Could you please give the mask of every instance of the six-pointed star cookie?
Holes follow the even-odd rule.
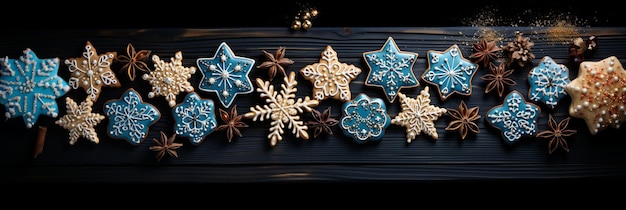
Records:
[[[27,48],[19,59],[0,58],[0,101],[4,106],[6,111],[5,116],[11,118],[22,116],[27,128],[31,128],[37,121],[40,115],[44,115],[55,118],[58,116],[58,106],[56,99],[68,92],[70,88],[67,82],[57,75],[59,66],[59,58],[39,59],[31,49]]]
[[[600,61],[595,62],[589,61],[582,62],[579,69],[578,76],[565,86],[567,93],[571,96],[572,100],[569,109],[569,114],[574,117],[584,119],[591,134],[595,134],[609,127],[618,128],[626,119],[626,72],[623,67],[618,58],[614,56],[610,56]]]
[[[544,56],[539,65],[530,70],[528,76],[528,80],[530,87],[528,94],[529,100],[543,103],[553,110],[556,106],[558,101],[567,95],[565,87],[570,81],[568,68],[562,64],[557,64],[550,56]]]
[[[66,96],[66,106],[67,114],[55,121],[55,124],[59,125],[65,129],[69,130],[69,144],[74,145],[79,138],[83,137],[97,144],[99,143],[99,139],[97,133],[94,128],[98,124],[105,118],[105,116],[97,113],[92,113],[92,109],[93,101],[88,98],[81,102],[79,106],[72,98]]]
[[[399,93],[402,110],[396,117],[391,120],[391,124],[399,125],[406,127],[406,137],[407,143],[411,143],[416,136],[423,132],[435,139],[439,137],[434,123],[439,117],[447,112],[447,109],[438,107],[430,104],[430,95],[428,86],[426,86],[416,98],[410,98],[402,93]]]
[[[506,143],[511,144],[518,141],[522,137],[534,135],[537,131],[537,120],[540,114],[540,108],[536,105],[530,102],[526,102],[523,95],[518,90],[512,90],[504,99],[503,104],[493,107],[486,112],[487,117],[486,119],[489,124],[501,130],[501,133]]]
[[[152,87],[152,91],[148,93],[148,98],[153,98],[157,96],[165,96],[169,106],[172,107],[176,104],[176,96],[182,92],[191,92],[195,90],[188,80],[194,74],[196,69],[194,66],[188,67],[183,66],[182,52],[178,50],[172,58],[170,63],[160,59],[158,55],[153,55],[152,60],[154,64],[155,70],[143,75],[142,78],[150,83]]]
[[[361,72],[361,69],[353,65],[339,62],[336,51],[335,52],[329,44],[322,53],[319,62],[311,65],[306,66],[300,70],[302,76],[313,84],[313,97],[317,100],[321,101],[329,98],[333,98],[344,102],[351,99],[351,93],[349,85],[352,80],[356,79]]]
[[[109,120],[107,129],[109,136],[120,139],[124,139],[133,145],[138,145],[146,138],[150,126],[158,121],[161,115],[158,109],[154,106],[148,103],[144,103],[140,95],[132,88],[128,88],[118,100],[109,100],[104,105],[104,111]]]
[[[88,95],[90,100],[95,102],[98,98],[101,92],[101,88],[104,86],[109,87],[121,87],[121,85],[115,74],[111,69],[111,65],[117,54],[116,52],[108,52],[99,56],[92,44],[88,41],[84,48],[86,52],[83,52],[81,57],[66,59],[65,62],[71,74],[69,81],[69,84],[73,90],[82,87]]]
[[[224,107],[229,107],[232,103],[236,95],[251,93],[253,89],[249,74],[255,62],[254,59],[236,56],[230,48],[225,42],[222,42],[215,54],[213,58],[201,58],[197,59],[197,65],[203,75],[199,85],[199,89],[208,92],[214,92],[218,95],[218,99]]]
[[[194,92],[187,94],[182,103],[174,106],[172,110],[175,123],[174,130],[176,135],[188,137],[193,145],[199,145],[204,140],[206,136],[213,132],[217,125],[217,121],[215,115],[215,110],[213,100],[209,99],[202,99],[197,93]]]
[[[431,50],[427,51],[427,57],[428,67],[424,72],[421,77],[426,82],[437,87],[439,91],[440,99],[445,100],[454,93],[467,96],[471,95],[472,91],[472,80],[476,72],[477,66],[478,65],[463,57],[458,45],[454,44],[447,49],[446,51],[442,52]]]
[[[419,85],[412,68],[419,54],[410,52],[400,51],[393,38],[388,36],[388,39],[380,50],[367,52],[363,53],[363,57],[370,70],[364,85],[381,87],[384,91],[389,102],[394,102],[399,91],[403,88],[415,87]]]

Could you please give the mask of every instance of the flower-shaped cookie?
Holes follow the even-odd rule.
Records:
[[[193,145],[199,145],[204,140],[206,136],[213,132],[217,126],[217,120],[216,120],[214,104],[211,99],[201,99],[197,93],[191,92],[184,98],[183,102],[173,107],[172,111],[175,122],[174,128],[175,134],[179,136],[188,137]]]
[[[380,50],[367,52],[363,53],[363,57],[370,70],[364,85],[381,87],[384,91],[389,102],[394,102],[398,93],[403,88],[409,88],[418,86],[419,83],[414,74],[412,68],[419,54],[410,52],[400,51],[397,45],[392,37],[389,37],[383,46]]]
[[[166,62],[157,55],[153,55],[152,59],[155,69],[142,76],[142,79],[147,81],[151,84],[152,88],[151,92],[148,93],[148,97],[153,98],[157,96],[165,96],[169,106],[172,107],[176,104],[176,96],[182,92],[191,92],[195,90],[188,80],[194,74],[196,69],[194,66],[188,67],[183,66],[182,61],[182,52],[178,51],[170,60],[172,62]]]
[[[40,115],[44,115],[55,118],[58,116],[58,106],[56,99],[65,94],[71,89],[67,82],[57,75],[59,66],[59,58],[39,59],[31,49],[27,48],[19,59],[0,58],[0,103],[4,105],[6,111],[5,116],[11,118],[22,116],[27,128],[31,128],[37,121]]]
[[[562,64],[557,64],[550,56],[545,56],[538,65],[529,71],[528,80],[530,87],[528,94],[529,100],[543,103],[553,110],[556,106],[558,101],[567,95],[565,87],[570,81],[568,68]]]
[[[90,42],[87,42],[85,48],[85,52],[83,52],[81,57],[66,59],[65,62],[71,74],[69,84],[73,90],[82,87],[88,95],[90,100],[95,102],[98,98],[101,92],[102,87],[121,87],[121,85],[115,74],[111,69],[111,65],[115,58],[116,58],[117,52],[108,52],[104,54],[98,55],[96,50]]]
[[[386,130],[390,125],[391,119],[387,112],[386,104],[381,98],[371,98],[362,92],[350,101],[346,102],[342,105],[342,116],[340,120],[340,127],[342,128],[344,135],[348,136],[354,139],[354,141],[361,144],[370,141],[377,141],[381,140]]]
[[[428,51],[427,56],[428,68],[423,73],[421,77],[426,82],[436,86],[439,91],[439,95],[442,100],[446,100],[451,95],[455,93],[466,96],[472,95],[472,80],[476,72],[478,65],[463,57],[460,48],[455,44],[448,48],[445,52],[441,52],[432,50]]]
[[[396,117],[391,120],[391,124],[399,125],[406,127],[406,137],[407,143],[411,143],[415,138],[415,137],[423,132],[434,139],[438,139],[438,134],[434,125],[434,123],[439,117],[447,112],[447,109],[438,107],[430,104],[431,103],[428,85],[426,86],[416,98],[410,98],[402,93],[398,93],[400,100],[402,110]]]
[[[313,84],[313,98],[320,101],[330,98],[346,102],[351,99],[351,93],[349,85],[352,80],[356,79],[361,72],[361,69],[353,65],[339,62],[336,51],[335,52],[329,44],[321,54],[321,57],[318,63],[308,65],[301,69],[300,72],[302,76]]]
[[[249,77],[249,73],[254,66],[255,60],[250,58],[236,56],[228,45],[222,41],[213,58],[201,58],[197,59],[197,65],[203,75],[203,76],[199,84],[199,89],[208,92],[214,92],[218,95],[218,99],[224,107],[230,107],[235,97],[239,94],[244,94],[251,93],[253,90],[252,84]]]
[[[565,89],[572,99],[569,109],[569,114],[574,117],[584,119],[591,134],[594,135],[608,127],[619,128],[626,119],[626,85],[626,72],[619,60],[616,56],[611,56],[597,62],[587,61],[582,62],[579,69],[578,76],[566,85]]]
[[[154,106],[148,103],[144,103],[140,95],[132,88],[128,88],[118,100],[109,100],[104,105],[104,112],[109,120],[107,129],[107,133],[113,138],[124,139],[133,145],[139,145],[146,137],[150,126],[154,124],[159,120],[161,115],[158,109]]]
[[[69,130],[69,144],[74,145],[79,138],[83,137],[97,144],[99,143],[99,139],[97,133],[94,128],[98,124],[106,117],[98,113],[92,113],[92,109],[93,101],[88,98],[79,104],[77,104],[71,97],[66,97],[66,106],[67,114],[55,121],[55,124],[59,125],[65,129]]]
[[[522,137],[534,135],[537,131],[537,120],[540,114],[540,108],[536,105],[530,102],[526,102],[523,95],[518,90],[512,90],[504,99],[503,104],[493,107],[486,112],[486,119],[489,124],[501,130],[501,133],[506,143],[511,144],[520,140]]]

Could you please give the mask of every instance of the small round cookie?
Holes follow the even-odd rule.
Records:
[[[161,114],[156,107],[148,103],[144,103],[140,95],[132,88],[128,88],[118,100],[108,100],[104,105],[104,112],[109,120],[107,128],[107,132],[110,137],[119,139],[123,139],[134,145],[138,145],[146,138],[150,126],[156,123],[160,118]]]
[[[445,100],[454,93],[461,95],[468,96],[472,94],[472,80],[476,72],[478,65],[469,60],[464,58],[458,45],[454,44],[447,49],[446,51],[442,52],[431,50],[427,51],[427,57],[428,67],[422,74],[421,78],[426,82],[437,87],[441,100]]]
[[[371,98],[364,93],[361,93],[350,101],[346,102],[342,105],[342,116],[340,120],[340,127],[342,128],[344,135],[353,138],[354,141],[360,144],[370,141],[381,141],[386,129],[390,126],[391,120],[390,116],[387,113],[386,103],[381,98]]]
[[[528,94],[529,101],[531,101],[544,103],[549,109],[554,109],[559,101],[566,96],[565,86],[570,82],[569,75],[569,70],[564,64],[557,64],[550,56],[544,56],[538,65],[530,70],[528,76],[528,80],[530,87]]]
[[[512,144],[518,141],[523,137],[532,136],[536,134],[537,130],[537,120],[541,111],[539,106],[525,100],[524,96],[518,90],[513,90],[503,99],[503,104],[493,107],[486,112],[486,121],[493,127],[500,129],[502,136],[507,144]]]
[[[358,77],[361,72],[361,69],[353,65],[339,62],[336,50],[335,52],[329,44],[322,53],[319,62],[314,64],[308,65],[301,69],[300,72],[303,77],[311,82],[313,86],[313,98],[320,101],[330,98],[345,102],[351,99],[350,82]]]
[[[173,107],[172,112],[175,121],[174,130],[176,135],[189,138],[193,145],[199,145],[204,140],[206,136],[213,132],[217,126],[217,122],[215,114],[215,109],[213,100],[209,99],[203,99],[195,92],[191,92],[185,96],[183,102]]]

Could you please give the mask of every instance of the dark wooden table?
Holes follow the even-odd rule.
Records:
[[[55,124],[53,118],[42,115],[33,128],[26,128],[21,118],[1,119],[0,130],[2,142],[0,149],[1,182],[6,184],[85,183],[278,183],[323,182],[422,182],[524,180],[620,180],[626,176],[626,129],[609,129],[591,136],[582,119],[572,118],[569,126],[578,132],[567,139],[570,153],[560,149],[549,155],[547,140],[535,137],[524,138],[518,144],[508,145],[503,141],[498,130],[488,125],[484,115],[489,108],[502,104],[502,99],[494,92],[484,93],[485,83],[479,78],[489,70],[481,67],[473,79],[473,95],[466,97],[455,95],[442,102],[437,96],[435,87],[431,86],[432,104],[447,108],[457,108],[461,99],[471,107],[480,106],[479,133],[461,140],[457,132],[444,130],[451,118],[445,115],[436,120],[438,140],[421,133],[411,144],[406,143],[404,127],[391,124],[380,142],[360,145],[345,137],[339,127],[333,127],[334,134],[306,140],[297,139],[288,131],[283,135],[285,139],[272,148],[267,141],[269,122],[244,120],[251,127],[243,129],[243,137],[228,141],[224,132],[214,131],[198,146],[193,146],[186,137],[176,139],[185,145],[178,150],[179,158],[167,157],[157,162],[154,152],[148,149],[161,131],[172,135],[174,123],[170,109],[163,97],[147,98],[151,86],[139,76],[133,81],[119,71],[119,65],[115,63],[114,68],[122,84],[120,88],[104,87],[99,99],[94,103],[94,112],[103,113],[103,103],[109,99],[117,99],[128,87],[138,90],[145,101],[159,108],[162,118],[150,128],[148,136],[140,145],[134,146],[120,139],[113,139],[106,135],[107,118],[96,126],[100,140],[99,145],[82,138],[74,145],[68,145],[68,131]],[[491,31],[501,38],[498,44],[503,45],[512,40],[516,32],[522,32],[536,44],[531,51],[537,56],[531,68],[544,56],[551,56],[556,62],[568,65],[572,79],[577,75],[578,67],[569,64],[567,51],[571,38],[597,36],[599,47],[593,56],[585,59],[596,62],[614,54],[624,64],[626,55],[626,28],[614,27],[575,28],[561,40],[548,27],[359,27],[353,28],[331,27],[315,27],[308,31],[294,31],[281,27],[263,28],[224,28],[204,29],[182,28],[114,29],[71,29],[63,30],[31,29],[4,31],[0,44],[0,55],[17,59],[25,48],[30,48],[41,58],[72,58],[80,56],[86,41],[90,41],[99,53],[115,51],[122,56],[129,42],[138,50],[148,50],[166,60],[182,50],[184,66],[194,66],[197,58],[213,57],[220,42],[227,42],[237,56],[253,58],[257,65],[266,60],[261,50],[272,52],[280,46],[286,46],[286,56],[296,62],[285,70],[298,73],[304,66],[318,62],[322,51],[329,44],[338,54],[339,61],[357,66],[364,71],[350,85],[352,94],[366,93],[370,96],[384,98],[382,90],[363,85],[369,70],[362,57],[362,53],[380,49],[389,36],[393,37],[401,50],[420,54],[412,70],[418,78],[427,67],[426,54],[428,50],[442,51],[457,43],[466,59],[470,54],[472,44],[478,42],[484,31]],[[552,113],[558,121],[568,116],[569,97],[564,97],[553,112],[543,106],[538,122],[538,131],[547,130],[548,114]],[[235,103],[240,114],[247,112],[251,106],[263,103],[257,92],[237,96]],[[517,69],[511,77],[518,83],[506,91],[517,90],[524,94],[528,93],[527,68]],[[38,125],[48,127],[44,150],[38,157],[33,158]],[[213,99],[217,108],[222,108],[214,93],[203,92],[197,88],[202,75],[197,71],[190,80],[200,97]],[[333,118],[340,119],[341,101],[324,100],[315,109],[322,111],[331,106]],[[297,97],[311,96],[311,83],[298,75]],[[405,94],[414,97],[427,85],[421,80],[419,87],[401,89]],[[401,110],[398,101],[391,103],[387,102],[388,114],[393,117]],[[269,79],[265,70],[254,68],[249,77]],[[65,94],[80,101],[84,96],[83,89],[75,89]],[[60,64],[59,75],[67,81],[69,74],[66,64]],[[60,109],[59,115],[65,115],[64,96],[57,99]],[[304,120],[311,120],[310,112],[302,115]],[[181,101],[185,93],[181,93],[177,101]],[[281,84],[280,77],[273,82]]]

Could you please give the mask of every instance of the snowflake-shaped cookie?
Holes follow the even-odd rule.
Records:
[[[169,106],[172,107],[176,104],[176,96],[182,92],[191,92],[195,90],[188,80],[196,70],[195,66],[187,67],[183,66],[182,61],[182,52],[178,51],[170,60],[172,62],[166,62],[157,55],[153,55],[152,59],[155,69],[147,74],[145,74],[141,77],[152,85],[152,91],[148,93],[148,97],[151,98],[158,96],[165,96]]]
[[[97,133],[94,128],[98,124],[105,118],[105,116],[97,113],[92,113],[93,101],[89,98],[86,99],[78,105],[72,98],[66,96],[66,108],[67,114],[59,118],[59,119],[54,122],[65,129],[69,130],[69,144],[74,145],[79,138],[83,137],[97,144],[99,143],[99,139]]]
[[[471,95],[472,91],[472,80],[476,72],[478,65],[463,57],[460,48],[455,44],[448,48],[445,52],[441,52],[432,50],[428,50],[427,57],[428,67],[424,72],[421,77],[426,82],[437,87],[439,91],[440,99],[445,100],[454,93],[467,96]]]
[[[156,107],[148,103],[144,103],[140,95],[132,88],[128,88],[119,100],[109,100],[104,105],[104,111],[109,120],[107,131],[109,135],[114,138],[123,139],[127,140],[131,145],[139,145],[146,137],[150,126],[158,121],[161,115]]]
[[[351,99],[351,93],[349,85],[352,80],[356,79],[361,72],[361,69],[353,65],[339,62],[336,51],[335,52],[329,44],[321,54],[321,57],[318,63],[308,65],[301,69],[300,72],[302,76],[313,84],[313,98],[320,101],[324,100],[328,98],[333,98],[340,101],[347,101]]]
[[[6,111],[5,116],[8,118],[22,116],[27,128],[31,128],[37,121],[40,115],[44,115],[56,118],[58,115],[58,106],[55,99],[69,92],[70,88],[67,82],[57,75],[59,66],[59,58],[39,59],[31,49],[28,48],[23,51],[24,54],[18,59],[0,58],[0,101],[4,106]]]
[[[287,126],[297,138],[310,139],[307,130],[308,128],[301,119],[300,114],[304,112],[311,112],[312,108],[319,104],[318,100],[311,99],[307,96],[296,100],[297,84],[296,76],[294,72],[290,72],[289,76],[284,78],[284,82],[281,86],[282,90],[276,91],[269,81],[264,81],[259,78],[256,79],[257,87],[256,91],[259,92],[261,97],[264,98],[267,104],[262,106],[258,105],[250,108],[250,112],[244,114],[245,118],[262,121],[268,119],[272,119],[270,132],[268,136],[271,146],[275,146],[277,142],[282,140],[283,129]]]
[[[569,114],[574,117],[584,119],[591,134],[594,135],[601,131],[610,127],[619,128],[622,123],[626,121],[626,73],[619,59],[615,56],[611,56],[597,62],[587,61],[582,62],[579,69],[578,76],[566,85],[565,89],[572,99],[569,109]]]
[[[111,69],[111,65],[117,54],[116,52],[108,52],[99,56],[92,44],[88,41],[85,46],[85,52],[83,52],[81,57],[66,59],[65,62],[71,74],[69,80],[69,84],[72,89],[77,89],[81,86],[88,95],[89,99],[95,102],[98,98],[101,92],[102,87],[121,87],[121,85],[115,74]]]
[[[377,141],[381,140],[387,128],[389,127],[391,119],[387,113],[386,104],[381,98],[371,98],[363,93],[361,93],[350,101],[346,102],[342,105],[342,116],[340,120],[340,127],[342,128],[344,135],[348,136],[354,139],[354,141],[361,144],[370,141]]]
[[[408,98],[404,93],[399,93],[402,111],[397,116],[391,120],[391,124],[399,125],[406,127],[406,137],[407,143],[411,143],[414,138],[422,132],[423,132],[435,139],[439,138],[434,123],[438,118],[447,112],[447,109],[438,107],[430,104],[431,103],[428,85],[426,86],[416,98]]]
[[[418,86],[419,83],[414,74],[412,68],[418,56],[418,53],[400,51],[393,38],[389,37],[381,49],[376,51],[366,52],[362,54],[364,59],[370,70],[366,80],[365,84],[369,86],[377,86],[383,89],[389,102],[394,102],[398,92],[400,92],[401,88],[409,88]]]
[[[199,85],[199,89],[208,92],[214,92],[218,95],[218,99],[224,107],[229,107],[232,103],[235,97],[239,94],[244,94],[251,93],[253,89],[251,81],[248,76],[255,62],[254,59],[236,56],[225,42],[222,42],[215,54],[213,58],[201,58],[197,59],[197,65],[203,75]]]
[[[537,120],[540,114],[540,109],[537,105],[525,101],[524,97],[518,90],[512,90],[504,99],[504,104],[493,107],[486,112],[487,117],[486,119],[489,124],[501,130],[501,133],[504,138],[505,142],[511,144],[518,141],[521,138],[525,136],[533,136],[537,131]]]
[[[541,102],[548,106],[549,108],[554,109],[557,104],[557,102],[567,95],[565,87],[570,81],[568,68],[562,64],[557,64],[550,56],[544,56],[540,63],[535,67],[531,69],[528,75],[528,80],[530,87],[528,94],[529,100],[537,102]]]
[[[174,130],[176,135],[188,137],[193,145],[199,145],[204,139],[208,135],[213,132],[217,125],[217,120],[216,120],[214,104],[211,99],[201,99],[197,93],[193,92],[188,94],[187,94],[182,103],[175,106],[172,111],[175,122]]]

